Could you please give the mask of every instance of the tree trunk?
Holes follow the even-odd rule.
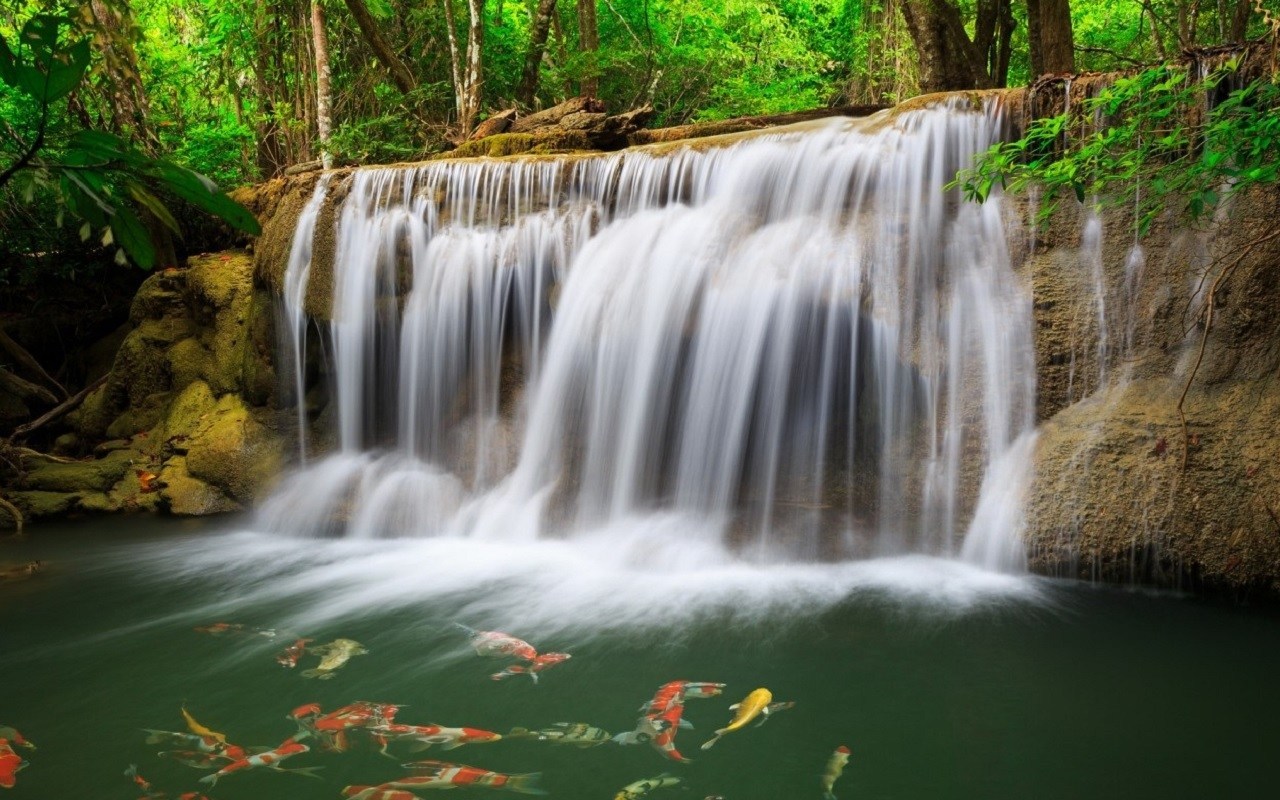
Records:
[[[365,40],[369,45],[375,56],[389,72],[393,82],[402,93],[408,94],[416,88],[417,82],[413,74],[397,55],[380,30],[379,24],[372,16],[362,0],[344,0],[356,21]]]
[[[455,110],[460,120],[462,116],[464,91],[456,23],[453,4],[453,0],[443,0],[450,57],[451,78],[455,93]]]
[[[484,0],[468,0],[469,18],[464,100],[459,120],[462,137],[466,137],[472,129],[481,106],[483,86],[483,70],[482,51],[484,28]]]
[[[1252,0],[1237,0],[1229,31],[1228,42],[1243,42],[1247,33],[1247,26],[1252,13]]]
[[[1044,74],[1075,73],[1073,30],[1069,0],[1037,0],[1040,4],[1040,42],[1042,50]]]
[[[902,7],[903,16],[919,55],[921,90],[926,93],[991,87],[992,81],[986,67],[986,59],[968,37],[958,9],[950,4],[949,0],[904,0]]]
[[[325,169],[332,168],[332,157],[329,146],[331,130],[331,114],[330,110],[331,84],[330,66],[324,12],[319,0],[311,0],[311,23],[313,36],[316,68],[316,110],[317,130],[321,162]]]
[[[517,103],[524,107],[531,107],[537,92],[540,69],[557,0],[539,0],[531,28],[529,48],[526,55],[521,79],[516,95]]]
[[[585,96],[595,97],[599,90],[598,65],[595,58],[599,48],[599,38],[596,5],[596,0],[578,0],[577,6],[579,25],[579,37],[580,51],[584,54],[590,54],[586,66],[586,72],[580,84],[580,93]]]

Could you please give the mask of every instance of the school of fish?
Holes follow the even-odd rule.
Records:
[[[676,746],[677,733],[694,728],[684,717],[686,700],[720,697],[726,687],[725,683],[675,680],[662,684],[642,707],[634,729],[616,735],[585,722],[556,722],[539,729],[514,727],[505,735],[475,727],[404,723],[395,718],[405,706],[373,701],[355,701],[326,712],[318,702],[298,706],[283,716],[297,727],[295,733],[274,747],[235,745],[227,735],[198,721],[185,704],[179,709],[186,731],[142,729],[144,744],[163,747],[156,756],[208,773],[198,779],[204,790],[212,790],[229,777],[261,769],[319,779],[323,765],[283,766],[283,762],[298,757],[343,753],[364,746],[390,758],[436,748],[442,751],[502,741],[532,741],[583,749],[609,744],[626,745],[649,744],[666,760],[689,763]],[[464,788],[498,790],[530,795],[548,794],[541,786],[541,772],[509,774],[460,763],[429,759],[400,763],[404,775],[390,780],[345,786],[340,795],[351,800],[421,800],[420,791]],[[320,658],[317,667],[303,671],[302,676],[331,680],[354,656],[368,654],[368,649],[352,639],[338,638],[324,645],[310,646],[314,639],[236,623],[217,622],[194,629],[213,636],[285,637],[293,641],[274,657],[280,667],[295,669],[305,654]],[[482,631],[455,623],[478,656],[515,660],[490,678],[498,680],[527,673],[536,685],[538,673],[569,660],[568,653],[542,653],[522,639],[500,631]],[[727,734],[741,731],[754,721],[757,728],[778,712],[795,706],[793,702],[775,702],[771,690],[760,686],[729,707],[733,718],[700,746],[708,751]],[[17,773],[29,764],[14,748],[36,749],[17,729],[0,724],[0,788],[14,788]],[[144,800],[212,800],[199,789],[174,794],[157,788],[132,763],[124,772]],[[614,800],[638,800],[658,791],[683,785],[682,778],[665,773],[631,782],[617,791]],[[819,781],[824,800],[837,800],[833,790],[848,762],[851,750],[842,744],[830,756]],[[718,794],[704,800],[725,800]]]

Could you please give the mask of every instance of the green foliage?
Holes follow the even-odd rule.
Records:
[[[1195,219],[1213,210],[1226,195],[1253,185],[1275,183],[1280,176],[1280,85],[1268,80],[1239,81],[1234,61],[1223,68],[1197,80],[1183,67],[1163,66],[1118,79],[1070,113],[1034,121],[1020,140],[993,145],[971,169],[961,172],[956,181],[968,200],[985,201],[997,186],[1014,193],[1041,186],[1040,222],[1045,222],[1065,196],[1096,207],[1131,203],[1136,209],[1138,231],[1145,233],[1158,215],[1172,205]]]
[[[36,118],[33,136],[25,138],[6,121],[4,136],[19,156],[0,173],[0,188],[12,180],[17,193],[28,203],[34,203],[38,194],[54,198],[59,227],[66,215],[79,222],[80,239],[87,240],[97,231],[103,246],[117,245],[116,260],[122,264],[126,257],[147,270],[155,264],[156,254],[153,239],[135,207],[180,237],[179,225],[156,191],[175,196],[247,232],[259,233],[259,225],[250,212],[230,199],[208,179],[170,161],[146,155],[119,136],[97,130],[79,130],[57,144],[48,143],[50,106],[80,86],[89,65],[89,41],[83,38],[69,43],[62,34],[70,19],[38,14],[21,29],[16,50],[0,35],[0,80],[27,99],[26,119]],[[21,105],[8,97],[8,106]]]

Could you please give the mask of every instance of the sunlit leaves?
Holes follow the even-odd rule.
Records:
[[[1143,234],[1166,208],[1179,209],[1194,219],[1212,212],[1226,195],[1255,184],[1273,183],[1280,178],[1280,85],[1266,80],[1254,80],[1232,91],[1216,105],[1209,102],[1223,86],[1237,80],[1234,62],[1199,80],[1180,67],[1158,67],[1120,78],[1069,113],[1032,122],[1021,140],[993,145],[972,169],[960,172],[955,183],[967,199],[984,202],[997,185],[1014,192],[1034,186],[1044,189],[1039,221],[1046,222],[1064,196],[1093,206],[1128,205],[1134,208],[1136,229]]]

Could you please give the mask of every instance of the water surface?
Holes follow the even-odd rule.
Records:
[[[832,749],[845,743],[854,753],[835,793],[842,798],[1145,798],[1270,796],[1280,717],[1280,627],[1275,614],[1176,597],[998,576],[923,557],[851,565],[759,567],[726,562],[682,570],[656,546],[651,562],[610,559],[579,544],[544,542],[521,549],[466,541],[300,541],[231,532],[213,524],[123,518],[37,529],[30,541],[0,545],[0,560],[45,559],[48,574],[0,589],[0,718],[38,744],[11,797],[138,797],[121,772],[132,762],[159,788],[175,794],[196,788],[201,772],[158,757],[140,729],[183,730],[180,706],[238,744],[275,746],[296,730],[285,714],[303,703],[318,702],[327,710],[359,699],[402,703],[397,721],[508,730],[580,720],[616,733],[633,728],[639,707],[661,683],[679,678],[728,684],[724,697],[688,701],[685,715],[696,727],[676,739],[693,764],[670,763],[648,746],[573,749],[512,740],[388,760],[365,745],[344,754],[304,753],[287,766],[321,766],[322,780],[260,770],[228,776],[209,795],[219,800],[339,798],[343,786],[394,780],[410,758],[435,758],[511,773],[539,771],[554,798],[605,798],[633,780],[670,771],[691,790],[658,792],[652,797],[820,798],[818,778]],[[325,682],[277,666],[272,655],[287,642],[203,636],[191,628],[222,619],[328,639],[355,638],[370,649]],[[541,681],[488,679],[507,662],[475,656],[449,622],[509,631],[543,649],[571,652],[574,659],[544,673]],[[709,753],[698,746],[731,717],[727,707],[759,685],[797,705],[763,726],[728,735]]]

